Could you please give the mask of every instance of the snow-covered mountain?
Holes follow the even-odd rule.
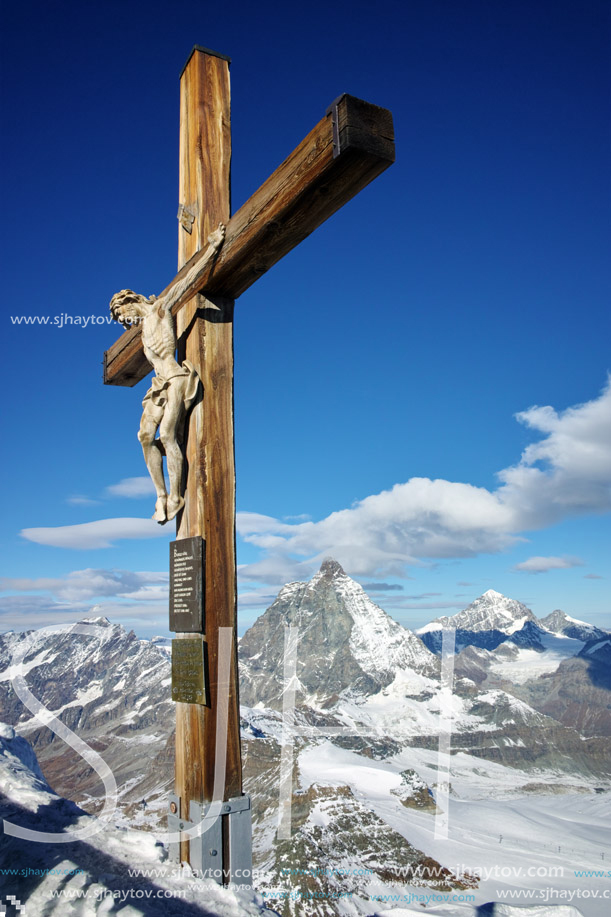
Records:
[[[423,674],[433,675],[438,672],[439,662],[418,637],[395,621],[371,600],[360,585],[345,574],[341,566],[333,560],[326,560],[311,581],[290,583],[281,589],[275,601],[244,635],[240,642],[239,653],[241,665],[241,702],[251,707],[259,703],[278,709],[282,706],[283,666],[286,627],[298,627],[297,675],[301,689],[299,704],[305,694],[311,703],[323,704],[347,690],[364,695],[375,693],[393,681],[398,670],[407,669]]]
[[[167,748],[174,726],[174,710],[169,694],[171,678],[169,658],[163,644],[142,640],[102,617],[92,617],[81,622],[81,629],[89,633],[50,632],[37,639],[26,633],[8,633],[0,636],[0,718],[16,727],[33,744],[48,780],[61,795],[72,796],[81,805],[93,810],[102,790],[99,776],[71,747],[57,737],[24,703],[12,684],[15,663],[24,655],[23,670],[29,690],[40,703],[107,759],[121,776],[121,805],[136,807],[154,789],[149,781],[157,769],[157,759],[162,769],[172,748]]]
[[[476,632],[497,630],[507,634],[511,634],[522,628],[526,621],[536,622],[536,617],[529,608],[517,600],[511,599],[494,590],[490,589],[477,599],[461,612],[449,618],[443,617],[435,619],[439,626],[450,624],[456,628]]]
[[[557,609],[547,616],[538,620],[538,626],[553,634],[560,635],[586,643],[587,642],[602,640],[609,636],[607,632],[600,629],[595,626],[571,617],[559,609]]]
[[[455,629],[455,652],[461,654],[471,647],[460,666],[471,665],[485,672],[490,668],[500,671],[509,660],[515,666],[509,680],[523,681],[530,677],[536,677],[555,670],[563,659],[576,655],[587,642],[604,639],[609,636],[607,632],[585,622],[572,618],[559,609],[539,620],[528,607],[491,589],[486,592],[462,611],[452,616],[441,616],[415,632],[430,650],[437,654],[441,653],[444,627]],[[496,655],[477,654],[476,649],[486,650]]]
[[[609,669],[610,638],[585,643],[541,625],[527,607],[491,590],[454,618],[439,619],[423,636],[440,634],[444,623],[458,627],[458,634],[490,641],[491,648],[466,643],[456,657],[454,686],[450,697],[440,686],[440,659],[415,635],[390,618],[334,561],[326,561],[310,583],[290,583],[240,641],[241,689],[245,788],[253,800],[255,866],[268,902],[286,917],[370,913],[372,894],[402,894],[415,886],[404,870],[429,864],[437,872],[417,883],[419,890],[451,892],[473,888],[480,897],[488,887],[448,868],[459,860],[462,838],[468,835],[479,857],[487,855],[504,816],[515,828],[518,847],[534,808],[533,797],[562,793],[575,811],[585,856],[596,843],[594,789],[611,787],[611,729],[606,728],[611,692],[603,673]],[[144,641],[99,617],[89,625],[100,630],[95,639],[75,634],[52,634],[26,652],[23,668],[30,691],[106,759],[119,783],[119,824],[154,829],[162,823],[166,797],[173,780],[174,710],[169,698],[170,670],[167,640]],[[102,792],[96,773],[25,708],[13,688],[11,662],[27,640],[26,634],[0,636],[0,714],[35,745],[44,775],[51,785],[89,811],[98,811]],[[284,687],[284,642],[287,625],[298,629],[296,723],[311,730],[293,739],[292,839],[277,840],[280,761],[288,736],[281,711]],[[449,804],[461,839],[445,847],[434,842],[434,819]],[[552,850],[554,835],[564,830],[541,812],[541,835]],[[439,754],[440,728],[451,721],[451,757]],[[343,910],[334,897],[350,892],[355,910]],[[449,803],[441,797],[446,763],[451,786]],[[309,892],[320,896],[305,903],[299,896]],[[585,794],[586,802],[572,802],[574,794]],[[497,805],[489,828],[486,813]],[[365,863],[370,877],[358,872]],[[455,914],[473,914],[470,907]]]
[[[538,644],[537,619],[530,609],[518,601],[506,597],[491,588],[467,607],[467,608],[453,616],[441,616],[415,632],[434,653],[441,653],[442,629],[448,626],[456,630],[456,653],[468,646],[474,646],[490,650],[508,640],[526,645]]]

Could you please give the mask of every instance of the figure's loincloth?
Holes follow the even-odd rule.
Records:
[[[197,395],[199,383],[199,377],[197,371],[190,361],[185,360],[182,364],[182,372],[177,373],[165,380],[161,380],[157,375],[153,376],[150,387],[141,403],[145,410],[153,405],[158,408],[165,408],[168,401],[168,390],[170,383],[176,378],[187,378],[183,400],[185,411],[189,410]]]

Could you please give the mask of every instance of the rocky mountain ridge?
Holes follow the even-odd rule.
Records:
[[[298,872],[288,881],[281,870],[310,862],[323,851],[330,868],[346,857],[355,819],[366,827],[358,839],[358,858],[367,856],[379,881],[384,878],[384,863],[421,862],[428,849],[411,838],[406,812],[433,818],[438,809],[439,778],[434,764],[423,778],[419,763],[437,754],[441,714],[447,701],[440,687],[440,659],[419,637],[394,621],[333,561],[327,561],[309,583],[289,583],[240,641],[241,691],[246,790],[253,797],[257,862],[268,889],[288,884],[296,891],[345,889],[348,885]],[[468,644],[456,655],[452,711],[452,759],[480,774],[512,771],[517,785],[548,788],[610,785],[611,743],[604,712],[610,698],[609,688],[590,679],[602,678],[611,648],[611,637],[585,643],[550,628],[566,626],[557,615],[546,630],[523,604],[490,590],[457,616],[436,621],[463,625],[462,632],[486,637],[485,622],[505,638],[492,649]],[[95,640],[69,633],[50,635],[43,645],[33,646],[25,660],[26,681],[33,693],[108,761],[119,784],[121,816],[128,824],[150,828],[161,823],[173,777],[174,710],[169,697],[170,671],[167,640],[144,641],[102,618],[90,622],[103,633]],[[101,789],[98,777],[70,748],[32,717],[12,688],[10,664],[27,635],[9,633],[0,637],[0,715],[35,745],[43,771],[53,788],[93,812],[100,806]],[[286,731],[282,715],[286,629],[298,627],[296,722],[316,729],[294,740],[294,835],[290,845],[276,840],[280,762]],[[354,779],[375,764],[388,787],[386,808],[393,813],[392,828],[368,806]],[[344,781],[312,777],[312,762],[332,753],[349,761]],[[281,908],[286,917],[300,913],[287,898]],[[333,915],[337,910],[322,905],[310,914]],[[401,880],[396,870],[386,878],[395,884]],[[365,884],[355,883],[355,892],[365,895]],[[526,676],[521,684],[513,677],[522,669]],[[586,699],[579,714],[579,696]]]
[[[261,703],[276,710],[281,708],[283,687],[283,663],[287,628],[297,628],[297,674],[301,690],[309,696],[310,703],[327,705],[345,690],[364,695],[375,693],[390,683],[399,669],[406,668],[433,676],[438,672],[439,662],[418,637],[395,621],[370,599],[360,585],[346,575],[338,562],[327,560],[310,582],[289,584],[281,589],[275,601],[242,637],[239,647],[241,670],[241,702],[251,707]]]
[[[559,609],[557,609],[544,618],[538,620],[538,626],[543,628],[551,633],[586,642],[602,640],[609,636],[607,632],[595,626],[571,617]]]

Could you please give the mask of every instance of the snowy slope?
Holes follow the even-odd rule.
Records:
[[[470,872],[480,876],[478,887],[469,891],[475,898],[474,907],[456,902],[427,906],[426,913],[453,915],[472,915],[478,908],[508,892],[531,891],[543,902],[549,888],[565,895],[556,902],[572,900],[585,917],[607,917],[609,899],[602,896],[609,887],[609,878],[584,878],[575,875],[575,871],[605,866],[601,856],[611,845],[611,792],[595,796],[591,788],[581,793],[579,787],[560,787],[550,774],[536,793],[526,774],[495,764],[476,760],[462,753],[452,756],[447,837],[435,837],[436,814],[403,807],[393,790],[400,785],[400,772],[406,767],[415,767],[422,779],[437,792],[439,757],[433,752],[412,748],[386,761],[365,760],[360,756],[327,741],[304,750],[298,759],[302,791],[316,781],[338,786],[348,784],[356,799],[371,809],[391,827],[457,875]],[[587,897],[576,899],[579,892],[587,891]],[[423,892],[422,888],[411,887],[414,893]],[[519,910],[531,917],[535,912]],[[405,894],[405,886],[395,889]]]
[[[117,829],[112,823],[104,825],[100,820],[100,830],[85,840],[72,840],[66,843],[38,842],[4,834],[0,848],[0,903],[12,895],[25,905],[27,916],[88,917],[120,912],[122,916],[173,917],[251,917],[265,913],[262,898],[249,890],[227,889],[194,878],[190,872],[167,864],[166,852],[151,833]],[[0,724],[0,785],[4,794],[0,799],[0,818],[24,828],[58,834],[89,830],[97,821],[72,803],[57,796],[42,777],[33,750],[11,727]],[[141,875],[131,875],[130,870],[139,870]]]
[[[514,644],[504,643],[490,654],[489,670],[495,674],[516,684],[522,684],[526,681],[537,678],[555,672],[563,661],[579,654],[585,644],[579,640],[569,638],[561,634],[549,633],[542,633],[540,639],[540,643],[543,651],[529,647],[519,647]]]

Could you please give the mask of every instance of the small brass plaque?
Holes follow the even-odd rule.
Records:
[[[208,701],[205,668],[205,644],[202,636],[197,635],[192,637],[172,640],[172,700],[176,702],[206,705]]]

